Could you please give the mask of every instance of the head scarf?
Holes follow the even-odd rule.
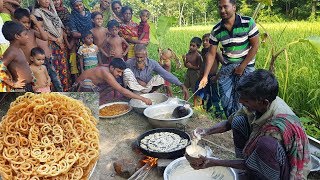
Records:
[[[72,6],[72,10],[70,18],[70,28],[72,32],[78,32],[82,34],[86,32],[91,30],[92,28],[91,14],[89,10],[84,7],[85,15],[80,14],[77,10],[74,9],[73,5],[77,2],[82,2],[82,0],[72,0],[71,2]]]

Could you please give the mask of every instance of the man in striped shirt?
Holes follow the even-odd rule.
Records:
[[[238,110],[240,107],[238,94],[235,91],[235,87],[241,75],[245,75],[250,72],[254,71],[255,57],[259,44],[259,32],[255,23],[251,17],[243,16],[236,14],[236,0],[219,0],[218,6],[220,15],[222,20],[218,24],[214,26],[210,36],[210,42],[212,45],[207,55],[207,62],[204,74],[199,86],[204,88],[207,83],[209,71],[213,64],[219,43],[220,42],[223,48],[222,52],[223,58],[222,66],[218,74],[219,80],[219,91],[221,98],[221,103],[227,117]]]

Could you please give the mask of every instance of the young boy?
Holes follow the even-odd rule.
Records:
[[[20,24],[12,21],[8,21],[3,24],[2,32],[5,38],[10,41],[10,45],[4,54],[3,58],[0,62],[2,63],[3,67],[6,67],[6,69],[2,69],[2,73],[8,73],[12,75],[12,78],[0,78],[1,81],[12,88],[15,92],[23,92],[27,91],[32,92],[32,84],[33,78],[31,70],[24,54],[22,50],[21,51],[21,46],[24,46],[29,43],[29,40],[27,30]]]
[[[28,34],[29,40],[28,44],[22,46],[21,48],[23,51],[29,64],[31,63],[30,61],[30,57],[31,49],[38,46],[36,40],[36,38],[46,41],[48,40],[48,34],[45,32],[40,23],[39,23],[34,15],[30,15],[30,13],[28,9],[19,8],[15,10],[14,14],[14,18],[23,25],[26,29]],[[33,22],[35,26],[39,31],[40,32],[33,30],[35,29],[31,29],[31,22]]]
[[[198,89],[195,89],[196,83],[200,76],[200,69],[202,62],[202,58],[198,50],[200,47],[202,43],[202,40],[198,37],[193,37],[190,42],[189,50],[187,54],[182,56],[184,63],[184,64],[187,69],[185,80],[184,84],[186,87],[192,89],[190,90],[194,92]],[[197,96],[194,96],[194,105],[196,108],[197,104]]]
[[[150,41],[149,36],[150,27],[147,21],[148,21],[148,20],[150,16],[150,12],[147,10],[145,9],[140,11],[140,17],[141,21],[138,27],[138,38],[139,36],[138,40],[140,40],[144,42],[148,42]]]
[[[78,53],[80,56],[80,65],[81,72],[82,74],[84,70],[87,70],[95,67],[99,65],[97,64],[101,64],[101,59],[99,58],[98,57],[99,48],[94,44],[93,43],[93,37],[92,32],[88,31],[89,32],[83,33],[83,39],[82,37],[83,43],[83,45],[79,47],[78,52]]]
[[[31,53],[30,60],[31,62],[30,67],[36,80],[33,87],[33,91],[36,92],[51,92],[50,88],[51,80],[48,73],[46,66],[44,65],[46,56],[45,55],[45,51],[39,47],[38,47],[31,49]]]
[[[100,48],[98,49],[102,48],[106,51],[108,50],[107,47],[104,47],[102,46],[105,39],[107,39],[107,34],[109,37],[109,32],[107,28],[103,27],[103,17],[102,13],[98,12],[94,12],[91,14],[91,18],[94,25],[94,27],[91,31],[93,35],[93,40],[94,44],[95,44]],[[107,57],[102,56],[101,58],[103,64],[108,64]],[[102,55],[104,54],[99,54]]]
[[[222,116],[223,112],[219,105],[220,99],[218,92],[217,80],[218,76],[217,71],[218,73],[219,62],[222,62],[223,58],[220,52],[217,52],[216,57],[216,58],[212,67],[210,70],[208,78],[208,83],[205,88],[205,92],[208,96],[208,100],[206,106],[206,111],[209,112],[213,104],[215,107],[215,117],[218,118],[222,118]],[[209,42],[209,38],[210,34],[208,33],[203,35],[202,39],[203,43],[203,48],[201,51],[201,55],[203,60],[203,64],[200,71],[200,78],[202,78],[204,71],[207,59],[206,56],[208,52],[210,49],[211,44]]]
[[[103,48],[100,49],[103,54],[107,57],[116,58],[122,58],[128,53],[129,49],[129,45],[124,38],[120,37],[119,35],[120,27],[119,23],[115,20],[112,20],[108,22],[107,26],[110,33],[110,37],[107,38],[104,42],[102,47],[109,46],[109,53],[106,53]],[[124,52],[122,46],[124,43],[126,47],[126,49]]]
[[[54,91],[61,92],[63,91],[62,85],[60,80],[52,64],[52,59],[51,61],[52,55],[52,51],[49,47],[49,43],[48,40],[44,40],[37,38],[36,37],[36,42],[40,48],[44,50],[45,54],[45,60],[44,65],[45,65],[53,85]],[[40,17],[36,17],[41,27],[43,27],[43,19]],[[39,31],[37,27],[34,27],[36,31]]]

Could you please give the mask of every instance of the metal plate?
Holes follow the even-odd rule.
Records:
[[[99,110],[107,106],[113,105],[116,104],[124,104],[129,106],[128,110],[120,114],[112,116],[101,116],[99,115],[100,118],[114,118],[122,116],[128,113],[132,110],[132,106],[130,106],[128,102],[113,102],[111,103],[104,104],[100,106],[99,105]]]

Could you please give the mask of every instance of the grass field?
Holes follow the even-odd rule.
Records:
[[[288,72],[286,69],[286,64],[287,64],[284,53],[279,56],[276,62],[276,68],[275,72],[280,84],[280,92],[279,96],[283,98],[293,109],[300,117],[307,117],[306,122],[316,128],[308,133],[313,133],[315,137],[320,138],[320,133],[319,129],[320,121],[320,56],[309,44],[301,43],[288,47],[288,54],[289,58],[288,65]],[[286,23],[274,23],[270,24],[264,23],[262,25],[268,32],[271,36],[275,45],[277,51],[284,47],[288,43],[295,41],[301,38],[305,38],[311,36],[320,36],[320,23],[298,22],[290,22]],[[169,32],[162,37],[159,38],[161,43],[162,48],[170,47],[177,53],[178,57],[187,52],[189,43],[192,37],[196,36],[201,37],[205,33],[210,32],[213,26],[199,26],[176,28],[177,27],[171,28]],[[269,60],[268,56],[271,46],[268,42],[264,44],[261,44],[256,58],[256,68],[269,68]],[[149,56],[154,59],[158,59],[157,47],[151,44],[149,47]],[[176,70],[173,73],[178,76],[181,81],[183,82],[186,69]],[[264,33],[264,31],[259,24],[260,34]],[[288,82],[286,83],[286,73],[288,77]],[[178,93],[179,88],[173,90]]]

